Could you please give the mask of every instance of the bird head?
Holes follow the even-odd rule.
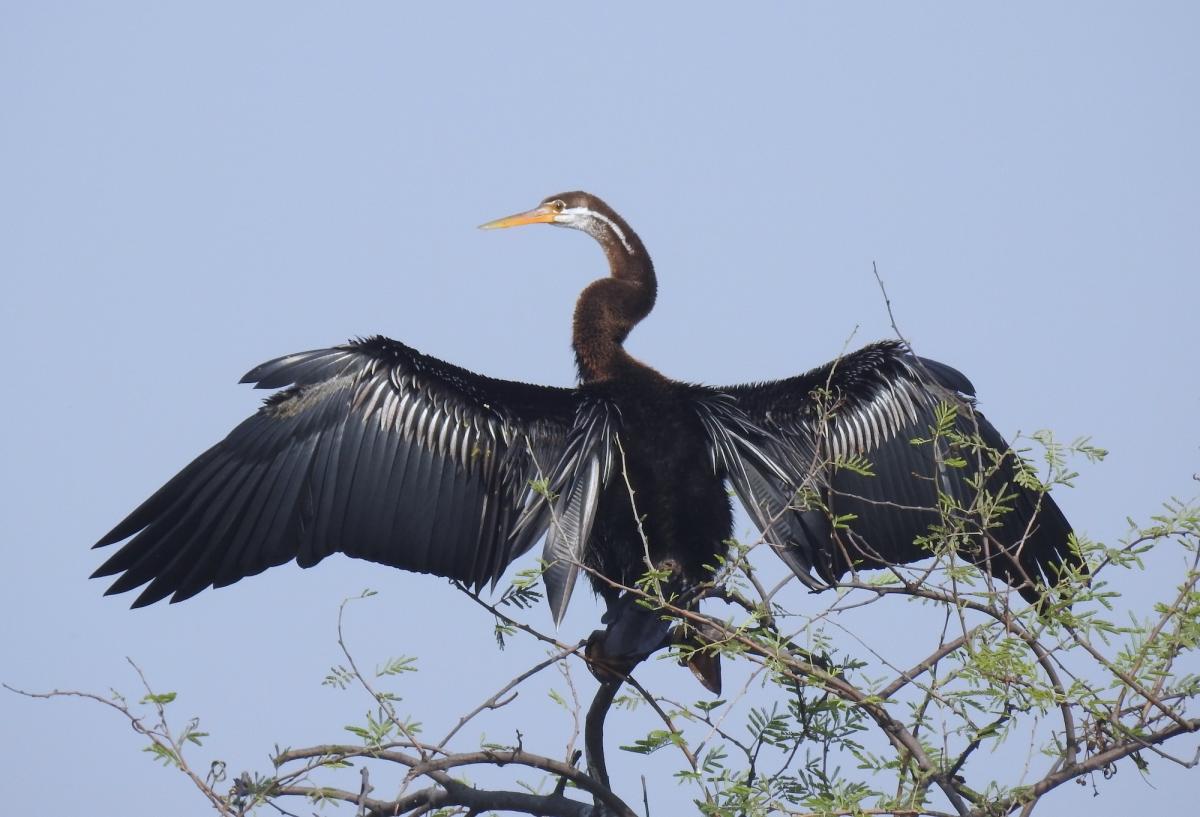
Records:
[[[604,202],[594,195],[581,191],[573,191],[553,195],[546,198],[535,208],[480,225],[480,229],[495,229],[540,223],[580,230],[589,234],[603,245],[622,246],[626,252],[631,254],[635,252],[635,236],[623,219]]]

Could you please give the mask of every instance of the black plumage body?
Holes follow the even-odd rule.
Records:
[[[1021,486],[1014,454],[974,405],[971,382],[949,366],[916,357],[898,341],[873,344],[804,374],[774,382],[711,388],[672,381],[629,355],[622,346],[630,330],[653,309],[657,288],[653,265],[641,241],[624,220],[596,197],[578,191],[549,198],[537,209],[484,226],[548,223],[583,230],[600,242],[612,274],[586,286],[576,306],[572,339],[581,383],[575,388],[546,387],[484,377],[382,337],[277,358],[253,369],[242,381],[280,392],[137,508],[96,546],[125,542],[94,574],[117,575],[109,594],[144,586],[135,607],[169,597],[173,603],[293,559],[306,568],[336,552],[480,586],[498,580],[509,564],[542,541],[543,577],[554,619],[560,621],[581,570],[610,605],[610,630],[620,586],[631,587],[650,565],[670,570],[676,591],[705,581],[731,534],[730,487],[773,549],[812,590],[828,587],[848,571],[918,560],[943,543],[1036,602],[1066,567],[1083,569],[1069,542],[1070,526],[1049,495]],[[626,639],[648,649],[655,634],[646,628]]]
[[[647,367],[631,364],[614,380],[583,386],[616,407],[618,414],[620,473],[606,485],[599,499],[595,525],[584,556],[596,591],[610,600],[616,593],[609,579],[629,588],[652,566],[666,566],[679,574],[684,584],[695,584],[709,577],[717,555],[726,552],[732,532],[732,509],[722,473],[712,467],[709,440],[692,402],[693,391]]]

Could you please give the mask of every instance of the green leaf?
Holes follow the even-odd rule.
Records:
[[[376,677],[395,675],[417,671],[416,663],[417,661],[416,657],[403,656],[391,658],[381,666],[376,668]]]
[[[155,742],[144,748],[143,751],[150,753],[156,761],[163,763],[164,766],[171,766],[178,767],[180,763],[178,756],[176,752],[159,743]]]
[[[150,703],[161,706],[172,703],[176,698],[176,692],[168,692],[166,693],[156,694],[154,693],[148,694],[141,699],[141,703]]]

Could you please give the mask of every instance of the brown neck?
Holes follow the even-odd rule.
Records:
[[[655,303],[657,287],[653,264],[637,236],[626,227],[623,242],[613,235],[598,237],[608,259],[611,273],[609,277],[592,282],[580,295],[574,313],[573,342],[580,379],[585,383],[612,379],[632,367],[641,365],[624,350],[623,343],[632,328],[650,312]]]

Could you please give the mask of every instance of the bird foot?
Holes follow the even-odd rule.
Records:
[[[594,676],[602,682],[623,679],[642,661],[655,652],[670,645],[670,622],[660,614],[638,605],[636,597],[625,594],[610,601],[605,615],[602,620],[606,627],[591,634],[585,647],[585,655]]]
[[[605,629],[593,631],[585,646],[585,655],[591,673],[602,683],[624,680],[636,666],[657,651],[672,646],[680,647],[684,654],[679,663],[688,667],[704,687],[713,694],[719,695],[722,687],[720,654],[713,648],[722,635],[708,623],[672,625],[671,620],[636,603],[636,598],[626,595],[611,601],[604,617]]]
[[[608,630],[596,630],[591,633],[584,648],[584,652],[588,667],[595,678],[602,683],[624,680],[642,660],[649,655],[624,655],[610,653],[608,649]]]

